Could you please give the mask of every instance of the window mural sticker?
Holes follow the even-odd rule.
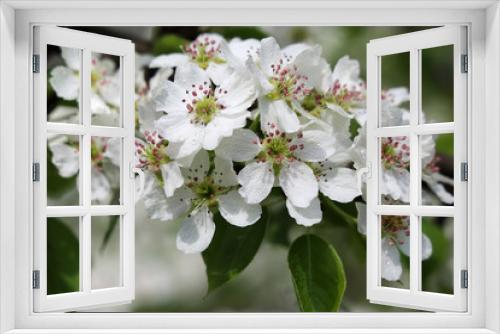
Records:
[[[365,183],[358,183],[358,171],[366,166],[366,85],[363,77],[364,59],[357,59],[348,54],[364,55],[365,41],[376,28],[290,27],[165,27],[152,29],[152,36],[137,44],[135,88],[136,164],[146,175],[144,190],[136,205],[141,208],[137,214],[137,297],[135,303],[116,309],[123,311],[183,312],[212,311],[378,311],[395,309],[369,304],[364,295],[365,236],[366,230]],[[78,122],[78,54],[63,50],[52,50],[53,66],[49,74],[49,121]],[[95,53],[92,59],[92,125],[114,126],[120,118],[119,87],[119,60]],[[411,149],[406,136],[382,139],[381,160],[383,173],[382,200],[384,204],[407,204],[409,200],[409,157]],[[437,142],[433,136],[427,136],[421,148],[425,152],[422,201],[453,206],[452,175],[446,163],[450,158],[450,149],[445,141]],[[120,195],[115,173],[119,173],[120,144],[106,138],[92,140],[92,200],[99,204],[113,203]],[[386,257],[383,279],[393,286],[400,284],[408,270],[408,221],[400,217],[388,217],[383,224],[383,247]],[[430,288],[446,290],[441,279],[438,260],[446,263],[447,231],[438,221],[425,233],[425,260],[432,262],[423,279]],[[62,135],[48,141],[52,172],[64,183],[78,175],[78,144]],[[408,118],[408,87],[387,86],[381,95],[384,119],[391,125]],[[103,250],[113,233],[120,233],[115,219],[111,219],[100,245]],[[322,35],[329,32],[345,42],[349,35],[359,47],[326,41]],[[49,192],[49,197],[65,198],[65,192],[75,191],[68,185]],[[254,294],[240,290],[245,287],[263,291]],[[149,282],[140,280],[147,275]]]

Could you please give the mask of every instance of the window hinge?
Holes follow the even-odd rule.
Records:
[[[461,72],[464,73],[468,73],[468,55],[464,54],[465,55],[461,55]]]
[[[468,287],[468,270],[461,270],[461,288],[463,289],[467,289]]]
[[[39,73],[40,71],[40,56],[36,54],[34,54],[32,60],[32,65],[33,73]]]
[[[39,182],[40,180],[40,164],[38,163],[33,163],[32,170],[32,180],[35,182]]]
[[[39,289],[40,287],[40,271],[38,270],[33,270],[32,275],[32,288],[35,289]]]
[[[469,174],[468,167],[468,163],[466,162],[462,162],[461,165],[461,181],[468,181],[468,172]]]

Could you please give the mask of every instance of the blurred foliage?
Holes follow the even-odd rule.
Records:
[[[189,43],[189,41],[177,35],[173,34],[166,34],[158,38],[157,38],[153,45],[152,53],[155,55],[167,54],[172,53],[177,53],[181,52],[183,46]]]
[[[60,219],[50,217],[47,221],[47,267],[51,269],[47,273],[47,294],[54,294],[79,291],[79,240],[65,222]],[[76,218],[76,224],[78,224],[78,218]]]

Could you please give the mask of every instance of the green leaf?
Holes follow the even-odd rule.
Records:
[[[263,209],[263,214],[260,220],[254,224],[246,227],[238,227],[230,224],[223,219],[218,212],[214,216],[214,220],[216,224],[216,229],[214,237],[208,249],[204,251],[202,255],[206,266],[206,270],[208,281],[208,293],[209,293],[235,277],[245,269],[252,260],[259,249],[265,233],[267,222],[267,216]]]
[[[189,41],[175,34],[167,34],[158,38],[154,43],[152,51],[154,55],[166,54],[173,53],[177,53],[181,52],[181,47],[189,43]]]
[[[289,269],[290,269],[295,290],[300,309],[305,312],[335,312],[339,310],[343,297],[346,286],[346,279],[343,264],[334,247],[322,239],[312,234],[306,234],[294,241],[289,251],[288,258]]]

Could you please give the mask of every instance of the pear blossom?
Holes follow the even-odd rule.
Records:
[[[109,122],[117,116],[115,112],[120,105],[121,96],[120,75],[116,68],[115,63],[110,59],[94,53],[93,52],[91,60],[91,85],[90,106],[93,115],[100,115],[104,121]],[[71,48],[61,48],[61,55],[66,64],[57,66],[51,71],[49,82],[56,92],[57,96],[65,100],[79,100],[80,96],[80,69],[81,63],[80,50]]]
[[[175,190],[184,185],[184,179],[181,170],[181,166],[190,164],[192,157],[187,157],[180,161],[176,161],[169,156],[169,143],[160,135],[155,130],[151,131],[147,130],[144,133],[145,140],[144,141],[139,138],[135,138],[136,156],[136,167],[149,172],[154,175],[162,187],[167,197],[173,196]]]
[[[232,162],[215,156],[212,170],[210,160],[207,152],[202,150],[198,152],[189,168],[183,168],[185,184],[174,192],[173,196],[167,197],[151,173],[147,172],[146,191],[144,202],[150,218],[168,221],[179,220],[181,224],[176,240],[178,249],[186,253],[198,253],[204,251],[209,245],[215,232],[215,225],[213,219],[213,211],[218,210],[224,219],[235,226],[244,227],[255,223],[260,219],[262,211],[260,204],[247,204],[237,190],[238,184],[236,175],[233,169]]]
[[[315,81],[310,79],[314,72],[323,70],[325,63],[320,57],[321,51],[320,46],[310,47],[301,44],[282,51],[274,38],[270,37],[261,40],[260,61],[256,63],[250,59],[248,64],[258,82],[260,91],[259,106],[262,124],[273,123],[288,133],[297,132],[300,127],[300,122],[296,112],[299,110],[295,107],[314,87]]]
[[[252,204],[260,203],[267,197],[276,182],[282,189],[287,197],[286,205],[289,213],[300,224],[309,226],[320,222],[322,215],[318,195],[320,188],[329,195],[336,197],[333,193],[343,186],[336,172],[330,172],[330,165],[325,164],[324,160],[335,152],[335,144],[333,139],[321,131],[313,130],[288,134],[279,129],[276,124],[269,124],[264,131],[265,137],[260,139],[252,130],[242,129],[236,130],[232,137],[223,139],[216,151],[216,155],[236,162],[247,162],[246,166],[238,173],[239,192],[246,202]]]
[[[381,247],[381,277],[388,281],[396,281],[400,280],[403,270],[400,255],[401,253],[406,256],[410,256],[410,224],[408,216],[381,216],[381,223],[382,234]],[[358,232],[366,236],[366,205],[357,201],[355,204],[357,209],[358,215],[357,219],[358,223]],[[433,249],[431,240],[424,234],[422,234],[422,248],[421,252],[422,260],[430,258]]]
[[[173,155],[174,158],[181,158],[195,153],[201,149],[212,150],[217,147],[221,139],[232,135],[234,129],[245,127],[247,118],[251,116],[248,110],[255,100],[255,92],[252,80],[246,76],[246,72],[234,72],[228,77],[224,79],[220,85],[213,86],[209,76],[198,67],[191,64],[187,64],[176,70],[174,81],[164,81],[153,93],[156,110],[165,113],[155,123],[155,127],[164,138],[177,148]]]
[[[118,187],[119,183],[119,169],[121,156],[120,152],[121,148],[121,138],[104,138],[99,137],[91,139],[91,202],[98,204],[108,204],[112,199],[112,195],[113,189]],[[49,140],[48,146],[52,153],[52,162],[57,169],[60,176],[66,178],[72,177],[78,174],[80,166],[79,148],[79,144],[67,136],[58,136]]]
[[[151,60],[150,68],[181,68],[186,65],[193,64],[206,71],[216,84],[220,84],[226,77],[230,75],[232,71],[225,58],[221,50],[221,44],[226,42],[223,37],[214,33],[201,34],[192,42],[182,48],[183,53],[173,53],[166,55],[161,55]]]

